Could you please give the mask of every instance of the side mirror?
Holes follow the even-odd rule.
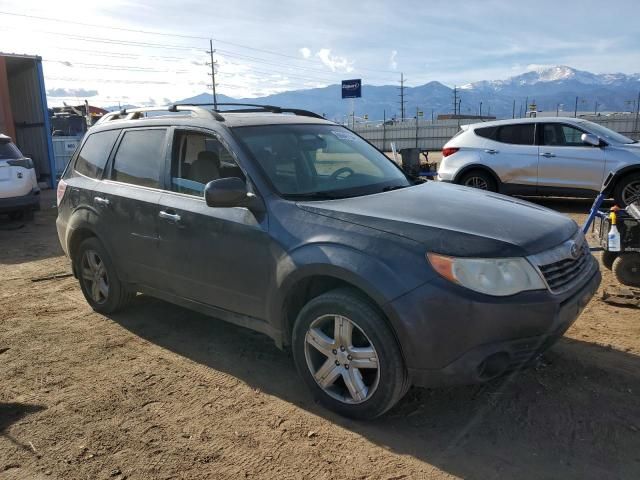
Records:
[[[264,210],[262,201],[252,193],[248,191],[245,182],[241,179],[234,176],[229,178],[223,178],[211,181],[206,184],[204,191],[205,200],[208,206],[221,208],[238,207],[247,207],[256,213]]]
[[[600,138],[593,134],[587,133],[583,133],[581,136],[581,141],[586,144],[593,146],[599,147],[601,144]]]

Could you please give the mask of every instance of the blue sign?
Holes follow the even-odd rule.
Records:
[[[342,80],[342,99],[353,98],[360,98],[362,90],[361,89],[361,79],[353,79],[349,80]]]

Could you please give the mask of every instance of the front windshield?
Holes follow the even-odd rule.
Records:
[[[635,141],[623,135],[605,127],[601,125],[591,122],[584,122],[586,127],[593,133],[602,139],[610,143],[621,143],[626,144],[635,143]]]
[[[7,142],[0,142],[0,160],[15,159],[19,159],[23,157],[17,147],[13,143]]]
[[[282,124],[234,128],[234,132],[248,149],[280,194],[286,197],[304,197],[337,198],[364,195],[407,186],[411,184],[405,175],[384,155],[352,132],[341,126],[312,124],[306,125]]]

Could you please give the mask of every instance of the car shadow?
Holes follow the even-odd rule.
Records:
[[[53,257],[63,255],[58,239],[55,222],[57,211],[55,207],[55,190],[46,190],[41,193],[41,210],[34,213],[33,219],[27,218],[16,220],[11,220],[8,215],[0,215],[0,265],[12,265],[35,261]]]
[[[640,356],[563,337],[545,356],[538,367],[481,385],[432,389],[413,388],[401,402],[383,417],[369,422],[358,422],[342,418],[314,403],[302,382],[291,382],[297,375],[290,356],[276,348],[270,338],[146,296],[138,296],[127,311],[110,316],[113,320],[134,334],[178,354],[211,368],[231,375],[264,392],[294,404],[358,434],[384,448],[402,455],[409,455],[458,477],[480,479],[503,477],[527,479],[550,478],[640,478]]]
[[[518,197],[525,200],[551,209],[566,214],[588,214],[595,199],[557,197]],[[612,206],[613,202],[609,200],[605,200],[600,208],[608,208]]]

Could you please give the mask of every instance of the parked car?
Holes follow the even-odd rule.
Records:
[[[8,136],[0,133],[0,214],[8,214],[11,219],[17,219],[31,215],[34,210],[40,210],[40,192],[34,167],[32,160],[24,156]]]
[[[614,188],[614,199],[620,206],[624,206],[640,198],[640,143],[595,123],[575,118],[539,118],[532,118],[486,122],[461,126],[462,130],[446,143],[442,150],[443,158],[439,168],[439,180],[507,194],[525,195],[596,197],[608,172],[620,172],[620,178]]]
[[[282,347],[290,347],[301,378],[325,406],[349,417],[366,418],[379,416],[400,400],[410,386],[482,382],[529,364],[567,330],[591,298],[600,282],[599,267],[575,221],[548,209],[492,193],[436,182],[416,183],[383,154],[353,132],[309,112],[266,107],[262,110],[221,112],[186,105],[169,107],[172,114],[143,118],[145,109],[109,114],[88,132],[58,185],[58,236],[88,303],[97,311],[108,315],[123,307],[140,291],[263,333]]]

